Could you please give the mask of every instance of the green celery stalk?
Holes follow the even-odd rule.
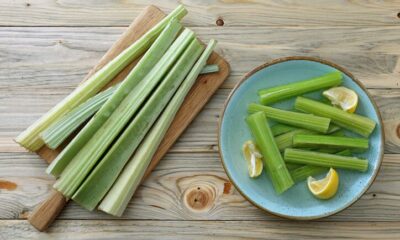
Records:
[[[246,118],[247,123],[255,140],[257,145],[262,153],[265,167],[274,187],[275,191],[279,194],[284,192],[291,187],[294,183],[284,162],[280,153],[277,145],[273,137],[272,133],[265,116],[264,112],[258,112],[253,114],[252,114]]]
[[[90,98],[85,102],[75,108],[70,112],[65,115],[60,119],[44,131],[41,135],[41,137],[45,144],[51,149],[55,149],[59,147],[65,140],[69,136],[80,126],[96,112],[100,109],[100,108],[116,90],[118,86],[113,86]]]
[[[342,156],[333,154],[323,153],[312,151],[303,150],[287,148],[284,153],[284,158],[285,162],[299,164],[311,165],[325,167],[339,168],[359,171],[364,172],[368,169],[368,161],[364,159],[360,159],[355,157]]]
[[[265,105],[269,104],[285,99],[303,94],[309,92],[338,85],[342,82],[342,75],[339,71],[335,71],[318,77],[307,80],[300,81],[293,83],[265,89],[260,90],[258,93],[261,103]]]
[[[184,81],[160,117],[150,131],[143,142],[139,147],[122,172],[113,186],[99,205],[99,210],[117,216],[121,216],[140,183],[151,160],[180,107],[183,102],[185,97],[195,82],[202,68],[204,67],[216,44],[216,40],[211,40],[201,56]]]
[[[275,137],[275,141],[280,151],[285,151],[283,150],[287,148],[293,146],[293,137],[298,134],[305,134],[307,133],[312,134],[316,134],[316,132],[305,129],[298,129],[291,131],[281,135]]]
[[[207,65],[201,70],[200,74],[205,74],[218,72],[219,70],[219,66],[216,64],[209,64],[211,65]]]
[[[328,130],[330,123],[330,119],[325,117],[314,116],[314,115],[295,112],[278,109],[254,103],[250,103],[248,106],[248,112],[253,113],[261,111],[265,113],[267,118],[272,119],[278,122],[298,127],[319,132],[326,133]]]
[[[130,157],[145,136],[147,132],[170,100],[177,89],[191,69],[200,55],[204,48],[197,39],[194,39],[175,65],[167,75],[163,81],[134,119],[129,125],[100,162],[94,169],[79,188],[72,198],[75,202],[89,210],[93,210],[103,198],[114,182]]]
[[[117,90],[98,111],[94,116],[77,135],[47,168],[46,172],[55,176],[58,177],[72,160],[81,150],[95,134],[98,130],[102,128],[111,115],[115,112],[117,108],[128,96],[132,90],[137,89],[137,86],[146,78],[150,80],[147,76],[167,51],[173,41],[183,27],[177,21],[173,19],[167,27],[162,32],[154,43],[128,75]]]
[[[303,166],[304,165],[299,164],[285,163],[286,166],[289,171],[290,173],[290,171]]]
[[[340,127],[336,125],[331,123],[328,129],[327,133],[330,134],[331,134],[340,130],[342,129]]]
[[[291,176],[295,183],[297,183],[306,179],[310,176],[314,176],[328,171],[329,169],[325,167],[314,166],[310,165],[304,165],[306,166],[301,166],[297,168],[292,168],[290,171]],[[351,156],[351,152],[347,149],[336,153],[336,155],[347,156]]]
[[[332,122],[338,125],[343,128],[347,129],[351,131],[359,134],[367,138],[373,131],[375,127],[376,123],[372,120],[366,117],[358,115],[353,113],[349,113],[335,107],[324,104],[317,101],[302,97],[297,97],[295,104],[295,108],[301,111],[314,114],[320,116],[330,118]]]
[[[148,49],[155,39],[170,21],[172,18],[180,19],[184,17],[187,13],[186,9],[181,5],[180,5],[166,17],[135,42],[102,68],[99,70],[83,83],[77,87],[74,91],[29,127],[16,138],[16,142],[30,151],[35,151],[42,147],[44,143],[40,137],[40,134],[63,116],[98,92],[123,69],[135,59],[144,53]]]
[[[313,147],[332,148],[341,149],[346,148],[350,149],[363,151],[368,149],[369,143],[368,139],[362,138],[345,137],[333,136],[315,135],[300,134],[296,134],[293,138],[293,145],[296,147],[308,147],[315,148]]]
[[[128,95],[121,103],[113,113],[102,126],[85,145],[73,159],[63,172],[58,180],[54,185],[54,188],[61,192],[66,198],[71,198],[72,196],[102,155],[126,125],[131,118],[139,109],[146,99],[157,85],[165,74],[175,62],[188,45],[195,37],[193,32],[189,29],[185,29],[146,77]]]
[[[328,171],[329,169],[325,167],[313,166],[309,165],[305,165],[298,168],[294,169],[290,171],[291,176],[294,182],[297,183],[302,181],[306,179],[310,176],[315,176]]]
[[[271,131],[274,137],[278,136],[291,131],[297,129],[296,127],[290,126],[285,124],[281,124],[280,123],[276,124],[271,127]]]

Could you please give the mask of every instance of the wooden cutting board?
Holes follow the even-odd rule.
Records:
[[[220,71],[216,73],[200,75],[192,88],[186,97],[182,105],[159,147],[148,168],[144,178],[147,177],[183,132],[208,101],[214,93],[229,75],[230,69],[229,64],[220,56],[214,52],[209,59],[208,64],[219,64]],[[101,59],[98,63],[88,74],[83,81],[87,79],[126,48],[142,36],[142,35],[166,16],[161,10],[154,6],[149,6],[140,14],[117,41],[113,45]],[[34,210],[29,216],[28,221],[36,228],[40,231],[45,231],[51,224],[67,203],[67,199],[59,192],[54,189],[50,196]],[[65,142],[59,149],[54,150],[44,147],[37,151],[37,154],[49,163],[51,162],[68,142]],[[123,80],[136,64],[137,60],[125,68],[120,74],[115,77],[107,87]]]

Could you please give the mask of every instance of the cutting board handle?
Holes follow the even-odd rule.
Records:
[[[37,207],[36,207],[34,211],[29,215],[28,220],[30,224],[40,231],[45,231],[52,223],[59,214],[66,204],[67,200],[59,191],[53,190],[48,198]]]

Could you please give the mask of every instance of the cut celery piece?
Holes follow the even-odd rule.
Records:
[[[206,65],[202,70],[200,73],[201,74],[205,74],[214,73],[219,71],[219,66],[216,64],[209,64],[211,65]]]
[[[372,120],[366,117],[358,115],[353,113],[349,113],[335,107],[313,100],[303,97],[297,97],[295,104],[295,108],[301,111],[314,114],[318,116],[329,118],[336,124],[343,128],[347,129],[351,131],[359,134],[367,138],[373,131],[375,127],[376,123]]]
[[[284,124],[277,123],[279,124],[276,124],[271,127],[271,131],[274,137],[284,134],[293,130],[298,129],[295,127]]]
[[[86,101],[68,113],[48,128],[41,134],[41,138],[50,149],[56,149],[80,126],[96,112],[100,109],[100,108],[116,90],[118,86],[113,86],[97,94]]]
[[[158,84],[162,78],[176,61],[181,54],[188,45],[195,37],[194,33],[190,29],[185,29],[149,73],[126,97],[109,117],[103,125],[74,157],[62,173],[58,180],[53,187],[62,193],[68,198],[72,196],[102,155],[126,125],[131,118],[139,109],[149,95]],[[124,89],[122,84],[119,89]]]
[[[339,168],[359,171],[364,172],[368,169],[368,161],[364,159],[360,159],[355,157],[342,156],[334,154],[322,153],[313,151],[301,150],[297,149],[287,148],[284,153],[284,158],[285,162],[290,163],[309,165],[325,167]]]
[[[127,98],[131,91],[135,89],[146,77],[146,76],[163,56],[163,55],[168,49],[181,29],[183,27],[175,20],[171,20],[170,24],[167,26],[154,43],[128,75],[117,90],[98,111],[95,115],[78,134],[57,157],[50,165],[47,169],[46,172],[55,176],[58,177],[77,154],[88,142],[110,117],[125,98]]]
[[[293,146],[293,137],[298,134],[316,134],[316,132],[310,130],[304,129],[297,129],[290,132],[288,132],[279,136],[275,137],[275,141],[280,151],[285,151],[283,150],[287,148]]]
[[[325,117],[314,116],[314,115],[295,112],[283,110],[262,105],[254,103],[250,103],[248,106],[248,112],[253,113],[261,111],[264,112],[267,118],[274,120],[278,122],[298,127],[323,133],[325,133],[328,131],[330,123],[330,119]]]
[[[349,149],[360,150],[360,151],[367,150],[369,146],[369,140],[364,138],[342,137],[336,136],[312,135],[302,134],[297,134],[293,136],[293,146],[298,147],[309,147],[314,148],[318,147],[323,148]]]
[[[264,165],[271,180],[275,190],[279,195],[287,190],[294,184],[283,160],[273,136],[265,116],[264,112],[258,112],[253,114],[252,114],[246,118],[249,127],[257,145],[259,148],[263,156]]]
[[[163,81],[134,119],[124,131],[105,156],[84,181],[72,198],[75,202],[89,210],[93,210],[103,198],[114,182],[130,157],[145,136],[147,132],[156,120],[188,73],[200,55],[204,48],[197,39],[194,39],[175,65],[167,75]]]
[[[201,56],[192,69],[160,117],[150,131],[143,142],[130,160],[113,186],[99,205],[99,210],[103,211],[111,215],[120,216],[122,215],[128,203],[139,185],[152,158],[159,146],[175,115],[183,102],[185,97],[195,82],[201,70],[205,65],[216,44],[216,40],[211,40]]]
[[[42,147],[44,143],[40,137],[40,134],[55,122],[59,120],[63,116],[98,92],[122,70],[136,58],[143,54],[148,49],[155,39],[170,21],[172,18],[180,19],[184,17],[187,13],[186,9],[181,5],[180,5],[166,17],[135,42],[93,75],[79,86],[69,95],[60,102],[48,112],[30,126],[16,138],[16,142],[30,151],[35,151]]]
[[[292,97],[304,94],[305,93],[310,92],[321,89],[339,85],[342,81],[342,75],[339,71],[335,71],[318,77],[307,80],[299,81],[297,82],[261,90],[258,93],[261,103],[265,105],[269,104]]]

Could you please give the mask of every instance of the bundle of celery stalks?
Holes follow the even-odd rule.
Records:
[[[276,192],[280,194],[292,187],[295,183],[303,181],[308,177],[328,172],[329,168],[335,168],[365,172],[368,168],[368,160],[352,156],[354,152],[358,153],[366,150],[370,147],[368,138],[375,128],[376,122],[366,117],[344,111],[336,106],[301,96],[306,93],[337,86],[342,83],[342,74],[336,71],[318,77],[293,83],[260,90],[258,92],[260,104],[252,103],[248,105],[249,115],[246,120],[256,144],[262,156],[265,169],[270,178]],[[278,109],[267,105],[294,97],[296,97],[293,111]],[[362,137],[347,137],[344,130],[354,133]],[[277,123],[271,127],[270,119]]]
[[[151,160],[185,97],[200,74],[218,71],[217,65],[205,66],[217,42],[212,39],[205,48],[197,39],[193,31],[183,27],[179,21],[188,13],[183,6],[179,6],[160,22],[77,88],[40,119],[17,137],[16,141],[29,150],[36,151],[45,144],[52,149],[56,148],[77,129],[82,126],[77,134],[61,152],[48,168],[46,172],[53,175],[58,179],[53,186],[67,198],[73,200],[87,209],[92,210],[96,208],[113,215],[121,216],[135,191],[140,183]],[[115,76],[129,64],[142,55],[137,64],[120,84],[101,91]]]

